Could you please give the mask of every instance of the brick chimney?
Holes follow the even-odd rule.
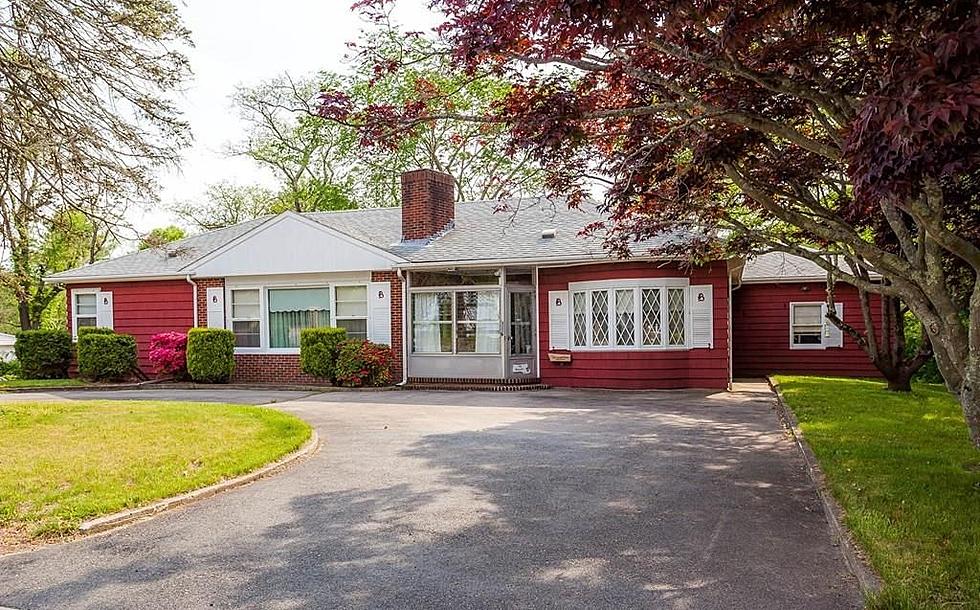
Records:
[[[455,215],[455,204],[454,181],[453,176],[429,169],[420,169],[406,172],[401,175],[402,221],[402,237],[404,241],[428,239],[444,231],[453,223]]]

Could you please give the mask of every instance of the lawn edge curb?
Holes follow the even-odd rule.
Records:
[[[296,463],[313,455],[320,448],[320,441],[316,430],[311,428],[311,436],[300,448],[276,460],[248,473],[233,478],[220,481],[214,484],[157,501],[142,507],[129,509],[83,522],[77,530],[82,534],[92,534],[99,533],[152,517],[172,509],[182,506],[234,489],[279,472]]]
[[[189,382],[150,381],[150,382],[99,385],[95,384],[34,387],[0,387],[0,394],[7,393],[39,393],[69,391],[118,391],[152,389],[207,390],[221,389],[226,390],[282,391],[298,391],[318,393],[343,392],[375,392],[398,391],[403,389],[398,386],[360,387],[353,388],[325,385],[281,384],[204,384]]]
[[[807,473],[815,486],[833,538],[837,542],[848,568],[855,577],[863,594],[867,596],[881,592],[883,584],[880,577],[869,564],[850,531],[844,524],[844,510],[833,496],[826,484],[826,477],[813,452],[804,437],[797,418],[786,400],[778,383],[774,378],[767,376],[766,380],[776,397],[776,410],[783,426],[792,436],[805,464]]]

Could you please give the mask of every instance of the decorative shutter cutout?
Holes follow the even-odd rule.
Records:
[[[225,328],[224,288],[220,287],[210,287],[206,289],[207,309],[207,327],[212,328]]]
[[[391,307],[390,282],[373,282],[368,285],[369,297],[369,315],[368,338],[376,343],[391,345]]]
[[[824,348],[834,347],[838,348],[843,346],[843,332],[834,324],[826,318],[827,310],[827,304],[823,303],[821,310],[823,325],[823,331],[822,344]],[[843,319],[843,303],[834,303],[838,318]]]
[[[97,292],[96,309],[96,323],[98,327],[109,328],[113,328],[114,317],[113,308],[113,293],[110,291]]]
[[[691,317],[692,348],[713,348],[713,285],[691,285],[689,289]]]
[[[549,349],[569,349],[569,315],[568,290],[563,291],[549,291],[548,295],[549,301]]]

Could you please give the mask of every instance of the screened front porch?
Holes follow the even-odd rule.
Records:
[[[409,300],[409,349],[408,376],[414,378],[465,379],[504,379],[536,377],[534,304],[535,300],[534,271],[529,268],[503,268],[465,269],[447,269],[411,272],[407,274]]]

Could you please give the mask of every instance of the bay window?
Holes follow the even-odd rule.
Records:
[[[412,340],[413,352],[423,354],[498,354],[500,347],[500,290],[483,290],[453,289],[434,291],[417,291],[412,293],[411,302]]]
[[[663,280],[615,280],[604,282],[586,282],[569,284],[571,300],[570,331],[572,348],[606,348],[689,348],[689,320],[688,285],[677,280]]]

